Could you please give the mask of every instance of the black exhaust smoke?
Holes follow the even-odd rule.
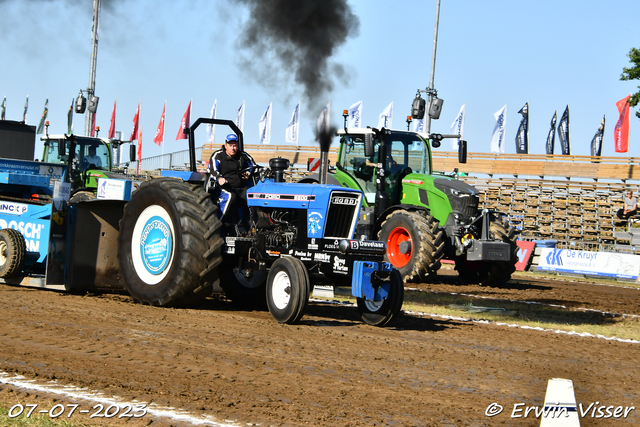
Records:
[[[337,49],[350,37],[354,37],[359,32],[359,20],[352,11],[346,0],[233,0],[248,6],[250,10],[250,16],[240,33],[239,40],[241,47],[250,49],[252,55],[241,60],[242,69],[246,70],[263,84],[274,86],[280,82],[288,82],[293,77],[295,81],[303,86],[308,111],[319,111],[334,86],[334,78],[345,80],[346,74],[342,66],[328,61]]]

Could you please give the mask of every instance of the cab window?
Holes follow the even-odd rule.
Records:
[[[355,179],[360,185],[365,193],[371,192],[375,192],[374,173],[374,166],[370,160],[365,157],[364,150],[364,139],[360,137],[347,136],[343,136],[344,148],[342,151],[341,156],[338,160],[338,164]]]

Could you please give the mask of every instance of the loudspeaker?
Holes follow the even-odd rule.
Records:
[[[77,97],[75,105],[75,112],[79,114],[84,114],[86,107],[86,98],[81,94]]]
[[[439,119],[442,108],[443,102],[443,100],[439,98],[433,98],[431,101],[429,111],[429,115],[431,118],[435,120]]]
[[[96,113],[98,106],[99,97],[90,94],[87,106],[87,108],[90,112],[95,113]]]
[[[412,118],[415,119],[424,119],[425,109],[426,104],[425,100],[419,97],[416,97],[413,102],[412,105]]]

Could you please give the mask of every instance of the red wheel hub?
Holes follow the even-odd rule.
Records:
[[[411,259],[413,251],[413,246],[411,236],[408,230],[403,227],[397,227],[391,231],[387,239],[387,254],[390,262],[397,268],[401,268],[407,265]],[[401,250],[401,244],[404,242],[408,242],[402,245],[404,250]],[[408,245],[408,251],[406,249]]]

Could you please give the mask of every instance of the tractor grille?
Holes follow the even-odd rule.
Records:
[[[325,238],[351,238],[353,233],[361,201],[361,194],[359,193],[337,191],[333,191],[330,198],[324,235]]]
[[[460,197],[450,196],[449,199],[451,203],[453,212],[458,212],[462,214],[464,218],[469,218],[477,216],[479,199],[478,196],[472,195],[466,195],[468,196]]]

